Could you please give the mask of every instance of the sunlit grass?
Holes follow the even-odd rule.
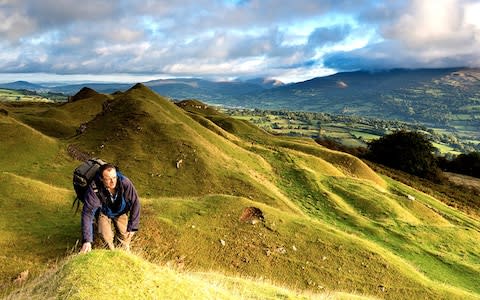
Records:
[[[473,299],[479,296],[480,255],[477,245],[480,235],[480,223],[472,217],[421,192],[375,172],[366,164],[353,156],[321,147],[311,140],[273,136],[246,122],[217,114],[209,115],[197,111],[186,114],[179,107],[141,87],[130,94],[120,94],[112,103],[113,113],[101,113],[101,104],[94,101],[114,98],[102,97],[78,102],[52,107],[16,107],[13,114],[0,116],[0,137],[6,141],[0,145],[0,241],[1,283],[7,293],[16,285],[12,282],[22,271],[29,270],[30,274],[24,289],[11,297],[93,299],[107,297],[106,290],[115,282],[119,286],[108,298],[155,298],[160,294],[172,299],[207,298],[223,299],[254,298],[258,299],[334,297],[373,297],[399,299]],[[122,171],[133,180],[140,194],[142,205],[141,227],[132,244],[134,256],[120,252],[95,251],[88,255],[72,257],[63,262],[63,258],[79,250],[75,245],[80,236],[80,216],[72,211],[71,172],[77,163],[66,155],[67,144],[74,144],[87,153],[119,164]],[[264,221],[255,224],[239,221],[243,210],[253,206],[263,211]],[[65,135],[83,121],[91,121],[85,134],[73,137]],[[56,123],[64,120],[63,133],[56,136]]]
[[[228,276],[213,272],[181,272],[169,267],[164,267],[149,263],[137,256],[121,251],[96,250],[88,254],[70,257],[56,268],[32,283],[16,291],[8,298],[13,299],[107,299],[241,299],[368,299],[364,297],[345,293],[326,293],[320,294],[304,293],[276,286],[264,280],[259,280]]]

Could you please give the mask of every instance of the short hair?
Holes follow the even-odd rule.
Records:
[[[108,163],[105,164],[100,166],[99,170],[99,174],[102,178],[103,176],[103,172],[106,170],[115,169],[116,171],[116,167],[112,164]]]

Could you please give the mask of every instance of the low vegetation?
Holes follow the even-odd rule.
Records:
[[[480,150],[480,141],[476,130],[467,133],[451,128],[446,128],[439,125],[424,123],[382,119],[371,117],[342,114],[280,110],[271,110],[236,108],[222,108],[223,113],[238,119],[246,120],[271,133],[278,135],[307,137],[317,139],[329,139],[348,147],[366,147],[369,142],[391,133],[401,130],[422,132],[434,143],[437,152],[443,155],[451,156],[473,151]]]
[[[480,255],[477,244],[480,237],[480,223],[476,215],[446,204],[438,197],[384,175],[354,156],[325,148],[310,139],[272,135],[245,121],[232,118],[201,103],[192,101],[177,105],[154,93],[143,85],[136,85],[128,91],[109,95],[92,93],[71,103],[46,105],[1,103],[0,139],[10,142],[0,144],[0,262],[0,284],[5,298],[42,298],[100,299],[107,295],[117,298],[190,298],[311,298],[480,299]],[[76,255],[80,236],[79,218],[70,207],[73,197],[70,174],[81,158],[93,156],[115,163],[134,183],[142,199],[141,229],[134,239],[133,254],[96,250],[87,255]],[[262,218],[256,221],[244,219],[245,210],[253,208],[261,212]]]
[[[0,101],[7,102],[5,101],[12,102],[46,102],[65,101],[67,100],[67,96],[63,94],[59,93],[46,92],[40,93],[34,91],[26,90],[0,89]]]
[[[404,172],[434,181],[441,181],[441,173],[434,155],[434,148],[430,141],[423,134],[416,132],[399,131],[394,133],[384,136],[379,139],[371,141],[368,145],[368,151],[365,156],[371,160]]]
[[[118,250],[114,251],[99,250],[82,256],[71,256],[54,269],[48,272],[27,287],[16,291],[11,297],[18,299],[103,299],[107,298],[120,299],[238,299],[246,298],[267,299],[332,299],[336,294],[317,295],[297,292],[275,286],[267,282],[261,282],[233,277],[229,277],[215,272],[202,273],[198,272],[184,272],[171,268],[150,263],[136,255],[126,253]],[[340,293],[338,298],[344,298]],[[354,294],[347,298],[354,298]]]

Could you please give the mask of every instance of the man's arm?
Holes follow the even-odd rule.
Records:
[[[87,190],[83,207],[82,211],[81,222],[83,242],[82,248],[80,252],[83,253],[89,252],[91,249],[91,244],[93,241],[93,222],[96,212],[101,206],[100,199],[99,201],[98,197],[91,186]]]
[[[80,251],[81,254],[90,252],[92,250],[92,246],[90,242],[85,242],[85,244],[84,242]]]

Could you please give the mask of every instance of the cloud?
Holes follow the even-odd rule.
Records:
[[[263,76],[294,79],[324,75],[335,70],[343,70],[400,67],[433,67],[458,65],[479,66],[480,24],[478,20],[480,5],[474,0],[393,0],[385,1],[363,0],[324,0],[320,1],[302,0],[283,2],[271,0],[220,0],[216,1],[204,0],[154,1],[112,0],[0,0],[0,48],[0,73],[19,72],[36,72],[66,74],[94,74],[121,73],[228,78],[239,76]]]
[[[395,17],[389,20],[383,19],[379,24],[378,32],[381,37],[382,41],[367,46],[363,48],[345,52],[329,53],[324,58],[325,66],[342,70],[392,68],[409,68],[456,67],[461,66],[480,67],[480,23],[474,24],[467,16],[475,1],[450,0],[438,0],[434,2],[419,0],[410,2],[402,11],[396,12]],[[480,13],[480,6],[476,11]]]
[[[330,44],[334,44],[342,41],[350,34],[351,30],[351,26],[347,25],[340,25],[342,26],[324,27],[318,28],[313,31],[309,37],[308,41],[308,45],[313,48],[320,47]]]
[[[31,19],[25,17],[22,11],[17,11],[16,6],[14,1],[7,1],[9,0],[0,2],[0,19],[2,20],[0,24],[0,38],[9,41],[15,41],[25,35],[30,33],[34,31],[35,25],[31,21]]]

